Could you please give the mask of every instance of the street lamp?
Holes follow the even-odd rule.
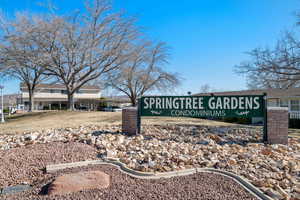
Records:
[[[1,86],[0,84],[1,96],[1,103],[2,101],[1,105],[2,103],[1,108],[1,122],[4,123],[5,122],[4,117],[4,105],[3,96],[3,92],[4,86]]]

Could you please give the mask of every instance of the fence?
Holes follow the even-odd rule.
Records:
[[[300,130],[300,112],[290,112],[289,115],[289,127],[292,128],[299,128]]]
[[[289,118],[292,119],[300,119],[300,112],[291,112],[293,113],[289,113]]]

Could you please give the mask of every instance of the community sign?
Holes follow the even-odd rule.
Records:
[[[140,116],[161,116],[184,117],[210,117],[214,118],[231,117],[238,117],[242,118],[247,117],[263,117],[265,108],[264,99],[264,95],[257,95],[253,96],[147,96],[141,97],[140,102]]]

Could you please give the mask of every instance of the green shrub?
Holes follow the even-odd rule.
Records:
[[[226,117],[220,120],[222,121],[230,123],[246,124],[251,124],[251,118],[246,118],[230,117]]]
[[[222,121],[230,123],[233,123],[238,121],[238,118],[236,117],[227,117],[222,119],[220,120]]]
[[[251,124],[251,119],[249,118],[238,118],[237,123],[240,124]]]
[[[289,128],[295,128],[299,129],[300,127],[300,119],[289,119]]]
[[[107,99],[103,97],[99,99],[101,100],[100,101],[99,106],[100,108],[104,108],[108,107]]]

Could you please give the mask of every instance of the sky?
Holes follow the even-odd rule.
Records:
[[[175,92],[176,95],[185,95],[189,91],[196,93],[200,91],[200,87],[205,84],[209,84],[214,90],[241,90],[246,89],[246,77],[234,73],[234,66],[248,59],[247,52],[257,47],[272,47],[285,30],[297,30],[295,13],[300,10],[300,0],[221,0],[130,0],[114,0],[113,5],[116,10],[124,10],[127,14],[138,18],[138,25],[142,27],[147,36],[156,41],[162,41],[167,43],[171,48],[171,54],[170,63],[165,67],[167,71],[179,73],[182,78],[182,84]],[[0,0],[0,6],[3,12],[9,16],[13,16],[15,12],[19,11],[40,12],[46,11],[38,5],[44,0]],[[71,12],[76,9],[83,9],[83,0],[52,0],[55,6],[63,13]],[[0,83],[5,86],[4,93],[8,94],[19,92],[19,83],[16,79]]]

